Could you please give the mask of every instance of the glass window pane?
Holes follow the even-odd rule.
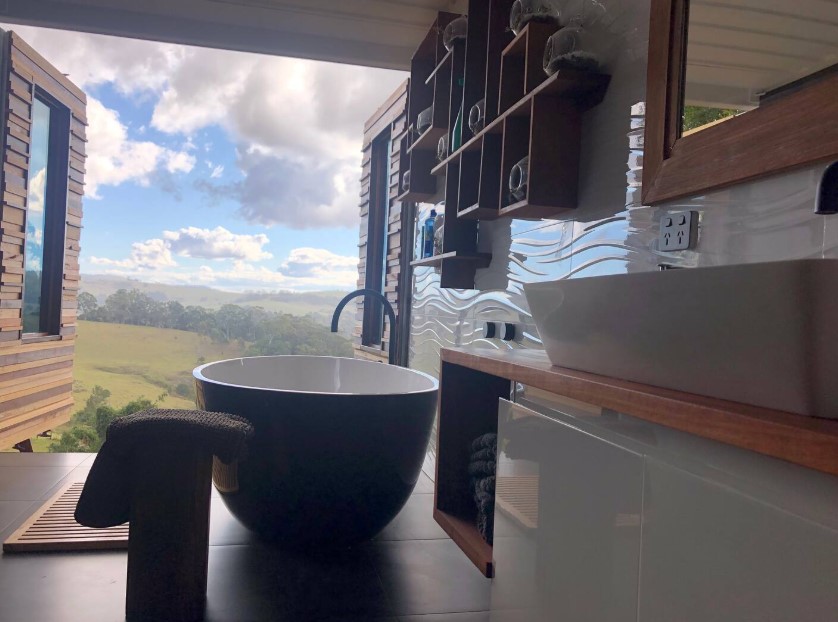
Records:
[[[36,98],[33,104],[30,143],[29,181],[26,222],[25,261],[23,333],[42,332],[41,309],[42,279],[44,256],[44,237],[47,179],[47,171],[49,148],[50,108]]]

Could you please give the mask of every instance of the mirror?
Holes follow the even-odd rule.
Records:
[[[689,0],[687,12],[687,43],[680,135],[684,136],[719,124],[745,112],[758,108],[773,97],[803,83],[814,74],[835,69],[838,62],[838,3],[830,0]]]
[[[654,205],[838,158],[838,0],[651,0],[647,75],[642,200],[645,205]]]

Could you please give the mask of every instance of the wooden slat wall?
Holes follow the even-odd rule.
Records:
[[[388,251],[386,260],[384,293],[398,314],[399,308],[399,295],[401,216],[402,204],[395,199],[399,194],[399,159],[400,139],[407,127],[407,81],[405,81],[365,123],[361,179],[359,245],[358,288],[363,288],[365,284],[368,220],[370,196],[370,175],[372,144],[373,140],[389,127],[391,134],[391,149],[389,191],[390,203],[388,213],[388,234],[387,239]],[[360,297],[356,313],[356,324],[353,334],[353,344],[356,358],[387,361],[387,354],[374,352],[370,348],[361,348],[361,341],[363,314],[363,302]],[[390,344],[390,328],[389,322],[383,336],[386,342]]]
[[[9,74],[0,78],[7,80],[7,117],[4,121],[5,133],[2,174],[2,201],[0,205],[0,448],[5,448],[68,421],[72,411],[72,373],[79,278],[79,258],[85,164],[86,124],[86,97],[81,91],[12,31],[3,53],[9,55]],[[41,88],[71,110],[68,196],[65,236],[60,335],[26,340],[22,336],[22,297],[24,269],[23,262],[27,203],[29,143],[31,123],[31,108],[35,87]]]

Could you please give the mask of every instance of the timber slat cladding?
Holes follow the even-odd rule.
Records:
[[[10,61],[9,75],[0,77],[8,85],[5,145],[2,161],[2,196],[0,202],[0,449],[67,422],[73,406],[72,378],[79,271],[78,259],[82,224],[86,142],[87,138],[86,98],[83,92],[13,32],[5,38]],[[69,132],[70,150],[63,268],[60,316],[57,336],[22,336],[23,285],[25,273],[24,256],[28,177],[28,161],[33,102],[38,88],[69,109]]]
[[[65,486],[30,517],[3,544],[3,553],[28,552],[102,550],[126,549],[128,545],[129,527],[127,523],[119,526],[102,529],[84,527],[74,520],[74,511],[84,486],[83,482],[73,482]]]

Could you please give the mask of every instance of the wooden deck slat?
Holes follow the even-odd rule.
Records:
[[[128,524],[104,529],[84,527],[75,521],[73,514],[84,485],[84,482],[73,482],[66,485],[31,516],[3,544],[4,552],[22,552],[69,551],[115,549],[126,549],[128,544]]]

